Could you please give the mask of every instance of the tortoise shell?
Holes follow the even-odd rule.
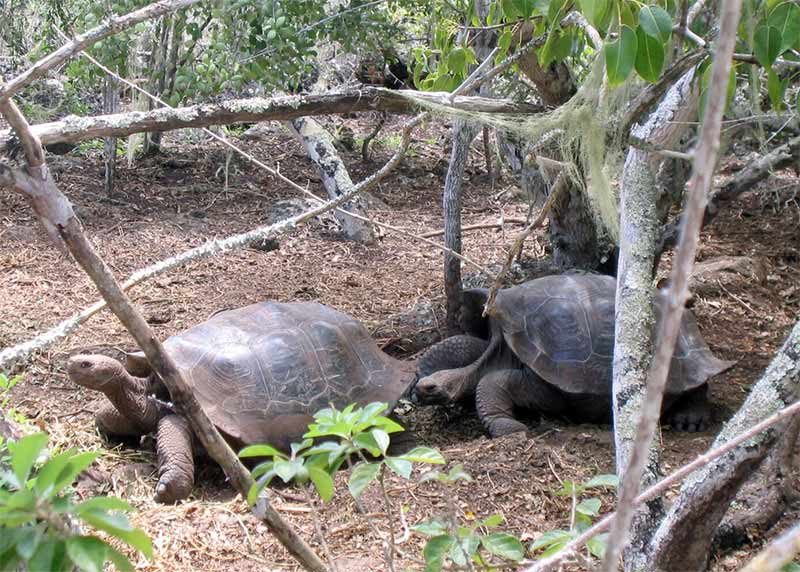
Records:
[[[499,292],[492,318],[499,324],[506,342],[517,357],[543,379],[564,391],[575,394],[609,395],[611,391],[614,337],[616,281],[610,276],[577,274],[543,277]],[[667,381],[667,394],[679,394],[699,386],[734,363],[715,358],[700,334],[695,318],[689,310],[685,309]],[[656,322],[660,319],[666,301],[664,295],[659,293],[656,304]]]
[[[414,380],[414,364],[402,362],[382,353],[364,326],[349,316],[315,302],[286,303],[264,302],[216,314],[208,320],[166,340],[164,345],[192,386],[199,401],[215,425],[231,438],[242,443],[267,443],[286,449],[290,443],[299,441],[314,413],[331,404],[340,409],[350,403],[365,404],[375,401],[388,402],[392,407]]]

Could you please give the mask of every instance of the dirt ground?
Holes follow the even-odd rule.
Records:
[[[135,346],[111,314],[103,311],[66,340],[26,365],[23,380],[13,391],[11,403],[61,445],[104,450],[104,455],[80,486],[78,494],[111,493],[126,498],[139,509],[132,519],[153,537],[156,559],[135,561],[138,571],[288,570],[297,567],[225,483],[219,468],[201,462],[192,499],[172,507],[153,502],[153,442],[146,438],[142,447],[104,442],[95,431],[92,415],[98,396],[70,383],[63,368],[68,355],[99,350],[112,355]],[[286,301],[314,299],[349,313],[373,328],[390,315],[441,296],[441,252],[388,232],[369,248],[342,240],[330,219],[324,218],[281,238],[275,251],[247,249],[185,266],[132,289],[131,295],[159,335],[166,337],[207,318],[216,311],[267,299]],[[212,238],[226,236],[263,224],[274,201],[296,196],[286,185],[239,158],[232,158],[225,187],[225,151],[198,132],[166,136],[167,156],[140,161],[130,169],[120,160],[117,194],[111,200],[103,194],[102,162],[97,152],[51,160],[60,186],[72,201],[94,245],[119,277]],[[528,434],[487,441],[473,413],[452,409],[407,407],[402,417],[421,442],[439,448],[451,464],[461,463],[475,479],[442,496],[435,483],[411,484],[389,477],[390,519],[401,542],[400,568],[417,567],[423,540],[407,528],[443,511],[449,496],[468,523],[498,512],[507,520],[504,528],[528,542],[547,530],[568,527],[570,499],[553,495],[562,480],[584,481],[594,475],[613,472],[613,440],[608,426],[572,425],[546,418]],[[737,360],[738,366],[711,381],[716,423],[699,434],[662,433],[668,471],[705,449],[727,417],[740,404],[799,315],[800,209],[772,192],[798,184],[787,172],[734,203],[704,233],[698,259],[742,255],[763,261],[766,279],[740,278],[696,295],[694,310],[707,341],[720,358]],[[24,342],[98,299],[87,278],[48,243],[27,205],[17,195],[0,190],[0,279],[0,348]],[[403,164],[373,194],[385,204],[370,211],[376,219],[419,233],[441,228],[441,193],[449,152],[446,129],[429,125]],[[340,493],[321,511],[331,552],[337,556],[341,571],[384,568],[379,541],[345,491],[345,474],[337,475]],[[489,184],[480,145],[476,144],[465,182],[464,225],[494,221],[503,216],[524,216],[527,208],[516,199],[509,178]],[[262,141],[244,143],[245,149],[322,195],[322,188],[301,147],[280,127],[273,127]],[[498,261],[518,226],[467,232],[464,241],[465,253],[483,265]],[[271,496],[277,509],[314,544],[312,511],[290,487]],[[390,156],[398,140],[387,127],[375,149],[374,163],[364,164],[357,152],[343,152],[355,181],[368,175]],[[735,570],[759,545],[717,556],[714,570]],[[369,491],[364,502],[384,530],[387,516],[376,492]],[[361,138],[372,129],[369,121],[336,120],[335,126],[347,122]],[[539,235],[527,246],[527,256],[542,256],[545,239]],[[600,493],[603,513],[611,508],[612,494]],[[397,339],[381,338],[378,342],[402,348]]]

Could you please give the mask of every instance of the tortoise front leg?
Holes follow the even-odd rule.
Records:
[[[517,432],[527,431],[527,426],[514,418],[514,407],[559,415],[566,413],[567,405],[562,395],[528,369],[506,369],[489,373],[480,380],[476,393],[476,407],[482,423],[492,437],[497,437]]]
[[[192,447],[192,433],[188,421],[184,418],[175,414],[169,414],[159,419],[157,434],[157,448],[159,481],[156,487],[155,501],[163,503],[172,503],[187,498],[191,492],[194,482],[194,463]]]

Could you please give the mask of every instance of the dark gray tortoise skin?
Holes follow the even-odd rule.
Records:
[[[498,436],[528,429],[515,415],[520,410],[586,422],[606,423],[612,420],[612,368],[614,339],[615,280],[607,276],[574,274],[544,277],[498,292],[494,311],[487,319],[481,316],[489,291],[481,289],[465,291],[461,322],[467,334],[451,337],[429,348],[419,360],[419,380],[413,391],[414,400],[423,404],[445,403],[474,398],[479,417],[490,435]],[[734,362],[723,361],[714,357],[701,335],[691,311],[685,310],[676,347],[671,363],[663,413],[675,428],[688,431],[702,430],[708,422],[707,380],[732,366]],[[659,292],[656,304],[656,321],[660,319],[665,300]]]
[[[416,363],[396,360],[380,350],[363,325],[347,315],[315,302],[284,303],[264,302],[216,314],[208,320],[167,339],[163,344],[193,389],[196,396],[213,423],[234,446],[267,443],[287,451],[291,443],[300,441],[315,412],[332,404],[340,408],[352,403],[363,405],[377,401],[388,402],[392,407],[416,379]],[[76,355],[68,361],[68,374],[76,384],[103,392],[110,401],[96,413],[96,425],[109,436],[134,436],[155,432],[159,471],[156,500],[169,503],[188,497],[194,481],[193,437],[187,421],[170,409],[168,393],[142,354],[132,354],[125,363],[100,355]]]

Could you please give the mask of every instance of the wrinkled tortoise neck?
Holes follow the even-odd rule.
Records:
[[[164,413],[163,408],[149,393],[151,384],[149,380],[132,376],[123,370],[118,377],[115,383],[107,383],[103,388],[103,392],[121,414],[138,427],[142,433],[149,433],[156,429],[159,419]]]
[[[493,321],[491,321],[491,336],[485,350],[476,361],[460,370],[458,375],[463,379],[464,396],[474,396],[478,383],[485,373],[487,367],[497,352],[502,342],[502,329]]]

